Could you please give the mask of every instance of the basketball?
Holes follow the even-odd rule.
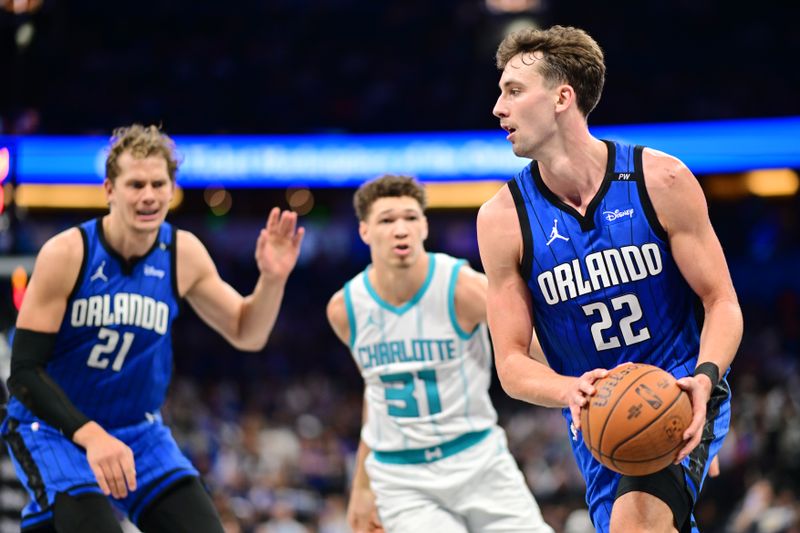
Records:
[[[639,476],[650,474],[665,468],[674,461],[684,442],[682,436],[692,419],[692,408],[688,394],[678,386],[674,377],[666,371],[651,365],[626,363],[610,370],[606,378],[595,381],[596,393],[581,411],[581,426],[584,443],[598,461],[608,468],[624,475]]]

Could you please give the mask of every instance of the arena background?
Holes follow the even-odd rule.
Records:
[[[506,29],[523,24],[566,24],[586,28],[606,52],[608,71],[605,93],[589,124],[601,125],[800,116],[799,3],[690,0],[663,2],[547,0],[248,0],[231,4],[201,0],[124,1],[0,0],[0,134],[12,140],[37,135],[109,135],[113,127],[133,122],[158,123],[172,135],[282,134],[375,134],[498,130],[491,110],[498,91],[493,52]],[[186,308],[175,326],[175,379],[165,414],[185,451],[202,472],[230,532],[343,532],[347,491],[360,422],[362,384],[350,357],[328,328],[323,308],[330,295],[368,262],[368,250],[358,239],[351,205],[352,187],[316,187],[305,182],[288,187],[188,189],[169,219],[203,238],[225,279],[246,294],[256,279],[252,245],[271,205],[298,208],[308,233],[299,265],[288,283],[285,303],[267,348],[256,354],[237,353]],[[744,172],[699,174],[709,199],[711,217],[726,252],[745,315],[745,334],[732,374],[734,426],[720,455],[722,475],[708,482],[696,514],[704,532],[800,532],[800,371],[797,364],[800,347],[800,251],[796,165],[765,178],[790,185],[776,196],[762,196]],[[561,413],[512,401],[494,383],[493,395],[513,450],[549,522],[559,531],[582,532],[583,485],[568,449]],[[17,264],[30,268],[30,259],[49,236],[81,220],[103,214],[101,209],[20,206],[9,172],[0,224],[0,331],[7,333],[16,314],[10,274]],[[474,201],[459,208],[431,208],[428,248],[466,257],[478,269]],[[24,501],[7,462],[0,464],[0,531],[16,531],[15,516]],[[7,366],[8,348],[0,341],[0,350]]]

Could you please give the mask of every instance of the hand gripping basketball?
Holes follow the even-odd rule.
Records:
[[[608,376],[595,382],[596,392],[581,411],[581,426],[584,443],[598,461],[610,469],[625,475],[640,476],[656,472],[674,462],[684,443],[683,436],[692,419],[692,408],[689,396],[677,385],[676,380],[671,374],[654,366],[639,363],[621,365],[609,371]]]

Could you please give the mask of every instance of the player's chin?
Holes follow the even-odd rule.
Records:
[[[157,230],[164,221],[166,217],[166,213],[155,216],[137,216],[134,221],[134,227],[137,231],[146,232]]]

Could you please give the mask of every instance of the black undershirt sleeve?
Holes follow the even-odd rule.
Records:
[[[62,431],[64,435],[71,439],[75,431],[90,420],[71,402],[62,389],[45,371],[45,367],[53,352],[57,334],[45,333],[24,329],[17,329],[13,340],[10,376],[7,383],[10,393],[25,405],[35,415],[54,427]]]

